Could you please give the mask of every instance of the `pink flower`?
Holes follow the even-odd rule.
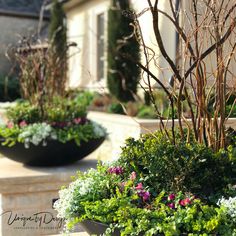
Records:
[[[11,129],[12,128],[14,127],[14,123],[12,122],[8,122],[7,124],[7,128]]]
[[[175,198],[175,194],[171,193],[173,194],[171,194],[168,196],[168,200],[174,200]]]
[[[20,127],[24,127],[27,126],[27,122],[23,120],[23,122],[22,120],[19,124]]]
[[[80,124],[82,120],[81,118],[76,118],[72,121],[76,124]]]
[[[175,204],[173,203],[169,203],[166,205],[172,209],[175,209]]]
[[[142,190],[143,188],[143,187],[142,183],[138,183],[138,185],[134,188],[137,190]]]
[[[179,203],[181,206],[185,206],[191,203],[191,200],[189,198],[185,198],[187,199],[181,200],[180,199]]]
[[[136,178],[136,172],[132,172],[130,176],[130,178],[133,182]]]

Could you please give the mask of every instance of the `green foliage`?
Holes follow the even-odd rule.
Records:
[[[76,125],[69,127],[65,127],[62,129],[55,129],[56,134],[57,138],[60,142],[65,143],[69,141],[74,140],[79,147],[82,141],[86,142],[90,140],[90,139],[99,138],[106,136],[106,134],[102,127],[97,124],[91,123],[93,122],[88,122],[88,123],[81,125]],[[101,128],[101,132],[96,132],[94,127],[95,125],[99,127],[100,130]]]
[[[234,227],[226,217],[223,210],[212,206],[205,205],[197,199],[193,204],[185,208],[178,208],[176,211],[171,209],[162,203],[160,203],[157,208],[151,210],[144,208],[139,208],[133,204],[131,202],[129,198],[121,198],[113,197],[113,198],[92,202],[88,202],[84,203],[85,207],[86,215],[89,219],[105,223],[112,223],[120,228],[121,235],[144,235],[148,236],[155,235],[165,235],[172,236],[185,235],[185,234],[194,236],[205,235],[218,235],[235,235]],[[106,235],[110,235],[108,229]],[[111,226],[111,229],[116,227]]]
[[[138,112],[137,115],[138,118],[146,118],[153,119],[158,118],[158,117],[153,106],[149,105],[151,106],[148,106],[144,105],[140,107]]]
[[[228,104],[230,105],[226,105],[226,115],[229,115],[231,117],[236,117],[236,104]]]
[[[87,107],[88,106],[90,105],[95,97],[95,93],[94,92],[86,91],[81,91],[77,93],[75,97],[75,101],[82,106],[83,106],[83,105]]]
[[[130,10],[129,0],[114,0],[112,6],[108,12],[108,69],[107,80],[108,86],[110,93],[114,96],[120,101],[125,102],[134,100],[134,97],[137,92],[137,85],[139,81],[140,74],[140,70],[134,62],[122,56],[122,54],[125,54],[132,58],[135,62],[140,60],[139,44],[137,40],[134,35],[130,37],[132,34],[134,29],[131,25],[134,21],[131,17],[125,16],[124,12]]]
[[[36,145],[41,143],[46,145],[46,140],[55,139],[63,143],[74,140],[79,147],[82,141],[86,142],[93,138],[100,138],[106,136],[106,132],[101,126],[94,122],[87,120],[86,115],[86,109],[89,101],[88,97],[81,94],[74,99],[68,99],[59,97],[55,97],[49,104],[45,105],[44,114],[37,106],[31,105],[26,101],[22,101],[15,106],[8,109],[7,113],[8,123],[0,128],[0,137],[4,139],[3,145],[11,146],[18,142],[23,142],[28,147],[30,142]]]
[[[79,172],[74,181],[70,184],[68,188],[63,188],[59,193],[60,200],[55,203],[55,207],[58,212],[60,217],[67,219],[67,225],[70,229],[73,225],[77,223],[80,217],[85,217],[85,209],[84,202],[91,202],[95,200],[100,200],[109,196],[113,191],[115,184],[119,183],[121,179],[119,176],[113,175],[114,176],[107,175],[107,166],[103,166],[99,164],[98,166],[98,170],[91,169],[86,172]]]
[[[29,102],[25,101],[18,103],[13,107],[8,109],[7,114],[8,119],[12,121],[13,123],[18,124],[22,121],[24,121],[28,124],[45,121],[49,123],[56,122],[72,122],[74,119],[86,117],[86,111],[88,103],[87,99],[82,96],[74,99],[70,99],[59,97],[54,97],[53,101],[49,104],[44,106],[46,109],[43,114],[42,114],[40,109],[36,106],[30,104]]]
[[[210,235],[208,234],[217,235],[234,235],[234,228],[235,226],[228,217],[224,209],[217,207],[204,204],[200,199],[193,199],[190,203],[185,206],[181,206],[180,204],[176,205],[175,209],[171,209],[163,200],[163,194],[161,193],[150,203],[145,207],[142,208],[138,207],[134,200],[136,197],[135,193],[125,192],[118,192],[109,198],[100,199],[100,200],[82,202],[82,206],[84,207],[84,212],[78,221],[88,219],[104,223],[110,225],[110,229],[107,229],[105,235],[112,235],[109,233],[117,227],[120,231],[122,236],[129,235],[144,235],[148,236],[155,235],[167,235],[171,236],[186,235]]]
[[[0,140],[2,145],[6,145],[10,147],[14,145],[15,145],[18,140],[19,135],[21,132],[20,128],[18,126],[14,126],[11,128],[7,128],[3,126],[1,127],[0,128]]]
[[[225,112],[226,116],[232,117],[236,117],[236,94],[235,92],[233,93],[229,95],[228,94],[228,99],[226,101],[225,108]],[[213,93],[210,98],[208,103],[208,107],[207,107],[209,112],[212,114],[214,113],[214,110],[215,98]]]
[[[2,102],[9,101],[13,101],[19,98],[20,98],[20,93],[19,80],[18,82],[17,78],[9,78],[6,76],[0,76],[0,101]]]
[[[79,97],[75,99],[70,99],[58,97],[54,98],[53,103],[45,107],[47,108],[45,116],[48,122],[66,122],[73,121],[73,119],[86,117],[87,111],[86,113],[87,105],[87,100],[82,97],[81,95],[81,101]]]
[[[37,145],[41,144],[43,145],[47,145],[47,141],[52,140],[57,140],[62,143],[65,143],[69,141],[74,141],[79,147],[82,141],[86,142],[92,139],[100,138],[106,136],[106,132],[101,126],[94,122],[87,121],[85,124],[74,124],[69,126],[59,127],[52,126],[44,122],[40,123],[27,124],[26,122],[22,127],[21,123],[18,125],[11,124],[11,128],[9,125],[0,127],[0,134],[1,144],[10,147],[14,145],[18,142],[20,143],[24,143],[26,148],[30,148],[30,143]]]
[[[231,155],[232,151],[222,151],[216,154],[210,149],[193,141],[189,144],[180,140],[174,146],[163,134],[156,132],[158,133],[145,135],[136,141],[132,138],[128,139],[124,148],[123,146],[121,157],[118,161],[117,165],[121,165],[130,173],[134,170],[144,182],[146,185],[151,186],[151,192],[155,192],[158,189],[163,189],[171,191],[188,191],[198,195],[205,196],[223,191],[226,185],[235,182],[236,160],[236,155]]]
[[[225,110],[226,116],[232,117],[236,117],[236,94],[235,92],[231,94],[230,95],[228,99],[227,98]]]
[[[12,121],[13,123],[18,124],[22,121],[24,121],[28,123],[33,123],[41,121],[40,112],[38,108],[29,104],[29,102],[19,102],[21,103],[17,103],[16,106],[12,107],[8,109],[6,114],[7,114],[8,119]]]
[[[97,170],[91,170],[92,175],[87,173],[79,175],[69,187],[60,191],[60,198],[56,203],[56,208],[59,213],[60,217],[65,217],[69,228],[84,220],[91,220],[101,222],[108,225],[105,235],[112,235],[115,229],[119,230],[121,235],[144,235],[148,236],[157,235],[177,236],[184,235],[201,236],[210,235],[236,235],[236,216],[235,211],[236,205],[235,188],[231,193],[233,197],[228,199],[222,198],[223,190],[226,185],[235,182],[232,178],[235,174],[235,157],[232,146],[226,151],[222,150],[215,155],[210,149],[193,142],[191,145],[184,144],[177,135],[178,143],[174,147],[162,133],[156,133],[152,135],[146,135],[138,140],[129,139],[120,157],[117,161],[107,164],[99,164]],[[216,201],[210,201],[214,197]]]
[[[108,110],[109,113],[121,114],[125,114],[122,106],[120,103],[111,103],[113,104],[109,105]]]

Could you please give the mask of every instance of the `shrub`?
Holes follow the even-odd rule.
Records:
[[[86,91],[80,91],[75,95],[75,99],[76,103],[77,103],[81,105],[88,106],[91,104],[95,97],[95,93],[94,92]]]
[[[87,101],[84,97],[73,99],[69,99],[58,97],[54,97],[53,101],[50,102],[50,104],[46,104],[43,114],[39,107],[30,104],[29,102],[23,101],[19,103],[14,107],[8,109],[7,114],[8,119],[14,123],[18,125],[21,121],[25,121],[28,124],[45,121],[49,123],[56,122],[71,122],[77,118],[85,118],[86,116]]]
[[[148,186],[144,178],[135,172],[130,172],[115,163],[109,164],[99,164],[97,170],[92,169],[85,173],[79,173],[78,177],[66,188],[62,189],[59,193],[59,199],[54,205],[59,214],[58,216],[66,219],[67,228],[70,229],[77,223],[86,220],[91,220],[101,222],[109,226],[104,235],[110,236],[115,229],[118,229],[122,235],[144,235],[148,236],[155,235],[222,235],[235,235],[235,198],[220,198],[217,205],[207,204],[195,196],[189,193],[175,192],[167,192],[156,188],[151,192],[154,183]],[[147,159],[150,163],[153,161]]]
[[[120,101],[125,102],[129,101],[133,101],[135,96],[137,92],[137,85],[139,81],[140,73],[140,69],[136,65],[136,63],[124,58],[121,54],[125,53],[131,57],[135,61],[139,61],[140,59],[139,44],[137,40],[134,35],[130,37],[133,33],[134,28],[130,25],[134,23],[134,21],[132,18],[125,16],[124,12],[130,10],[129,0],[112,0],[112,6],[108,12],[108,69],[107,80],[108,86],[110,93]]]
[[[137,115],[138,118],[146,118],[153,119],[157,118],[157,115],[154,108],[150,105],[151,106],[144,106],[144,105],[140,107],[138,112]]]
[[[17,78],[9,78],[5,76],[0,76],[0,101],[2,102],[9,101],[13,101],[21,97],[20,95],[20,91],[19,80],[18,82]]]
[[[225,115],[231,117],[236,117],[236,94],[235,92],[229,95],[228,96],[227,101],[226,99],[225,110]],[[214,94],[212,94],[209,100],[208,107],[207,106],[208,111],[212,114],[214,113],[215,105],[215,101]]]
[[[55,82],[57,85],[57,89],[62,90],[65,88],[66,73],[67,67],[67,34],[66,21],[65,14],[63,8],[62,3],[57,0],[53,0],[52,2],[51,11],[51,18],[49,28],[49,38],[51,42],[51,49],[53,52],[52,58],[54,66],[58,64],[58,68],[61,68],[56,71],[55,77],[56,75],[57,79]]]
[[[29,123],[34,123],[40,121],[41,117],[40,116],[40,112],[38,108],[34,106],[32,106],[27,102],[19,102],[13,107],[8,109],[7,112],[7,117],[14,123],[18,124],[22,121],[26,121],[29,125]]]
[[[108,112],[110,113],[121,114],[125,114],[122,106],[120,103],[112,103],[112,104],[108,106]]]
[[[235,183],[236,165],[236,156],[232,155],[233,147],[228,151],[222,151],[215,154],[211,149],[192,141],[190,145],[180,139],[174,146],[167,137],[158,132],[157,133],[145,135],[135,141],[132,137],[126,141],[126,146],[122,148],[121,158],[118,160],[118,164],[130,173],[134,170],[144,182],[146,185],[151,186],[151,191],[155,192],[156,189],[164,189],[168,191],[188,191],[201,196],[213,195],[224,191],[225,185]]]

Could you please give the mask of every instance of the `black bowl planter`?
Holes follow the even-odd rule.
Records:
[[[103,235],[108,227],[108,225],[98,222],[90,220],[86,220],[80,223],[80,224],[85,231],[90,235]],[[115,229],[115,230],[112,234],[112,236],[119,236],[121,235],[119,231],[120,230]],[[187,236],[187,234],[186,233],[182,233],[181,236]],[[156,236],[164,236],[164,234],[156,234]],[[143,236],[143,234],[138,235],[141,236]]]
[[[90,220],[86,220],[80,223],[80,224],[85,231],[90,235],[103,235],[108,227],[108,225],[98,222]],[[120,234],[119,230],[115,230],[112,235],[115,236],[120,236]]]
[[[16,143],[13,147],[4,146],[0,144],[0,153],[6,157],[15,161],[23,163],[27,165],[34,166],[57,166],[70,164],[83,158],[94,151],[96,149],[102,144],[105,138],[92,139],[87,142],[81,142],[81,146],[77,146],[75,142],[71,141],[66,143],[62,143],[58,141],[54,140],[48,141],[46,146],[42,146],[40,143],[37,147],[31,143],[29,148],[25,148],[24,143]],[[3,142],[3,140],[0,141]]]

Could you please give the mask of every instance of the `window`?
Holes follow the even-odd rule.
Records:
[[[100,80],[105,78],[105,26],[104,13],[102,13],[97,15],[97,59],[97,79]]]

